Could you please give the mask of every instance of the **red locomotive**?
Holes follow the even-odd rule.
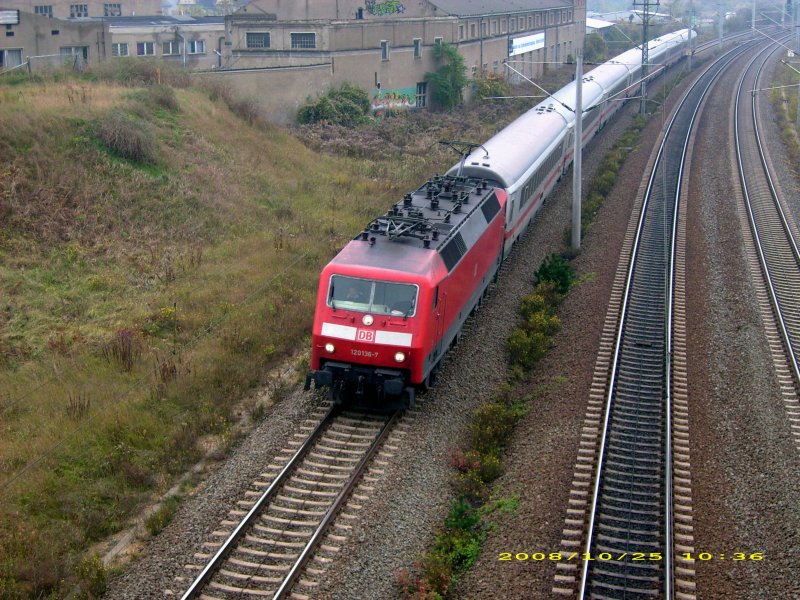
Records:
[[[485,180],[454,176],[437,176],[396,204],[386,214],[374,220],[356,239],[350,242],[322,271],[313,326],[311,368],[304,387],[328,387],[334,401],[340,402],[347,398],[376,398],[393,403],[413,404],[416,388],[430,385],[444,353],[454,344],[466,318],[479,303],[500,266],[504,237],[506,192],[488,185]]]

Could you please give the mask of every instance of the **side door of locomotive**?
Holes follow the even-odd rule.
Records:
[[[433,325],[431,329],[433,336],[432,345],[434,358],[436,363],[440,359],[443,351],[443,340],[445,316],[445,312],[447,301],[447,293],[438,286],[434,289],[433,312]]]

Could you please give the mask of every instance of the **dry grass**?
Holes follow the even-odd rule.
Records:
[[[197,440],[208,434],[228,437],[234,404],[265,380],[268,369],[301,346],[311,326],[318,271],[365,223],[399,195],[455,161],[444,151],[390,154],[349,158],[319,154],[285,131],[259,121],[253,126],[229,109],[223,98],[212,101],[206,91],[185,86],[168,93],[134,85],[154,72],[124,73],[125,87],[83,80],[0,87],[0,422],[0,587],[5,595],[58,596],[71,581],[85,546],[118,530],[153,492],[161,492],[202,452]],[[131,115],[151,128],[158,161],[145,166],[110,152],[96,137],[95,124],[106,114]],[[419,148],[430,147],[443,131],[404,120],[385,124],[385,139],[414,139]],[[487,125],[457,131],[478,140],[512,116],[495,110]]]

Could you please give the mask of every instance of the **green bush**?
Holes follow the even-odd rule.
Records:
[[[507,82],[503,77],[493,74],[486,74],[473,80],[475,99],[480,100],[498,96],[510,96],[510,87]]]
[[[483,405],[476,411],[469,428],[470,442],[472,447],[482,455],[481,461],[485,461],[485,455],[495,455],[505,443],[511,432],[516,419],[514,412],[506,405],[502,403],[492,402]]]
[[[370,100],[367,92],[349,83],[345,83],[338,88],[331,89],[323,96],[314,101],[310,101],[298,111],[297,120],[299,124],[311,124],[321,122],[351,127],[369,121]]]
[[[569,289],[574,278],[574,274],[571,267],[566,259],[559,255],[555,254],[550,254],[543,262],[540,266],[535,276],[535,284],[545,281],[552,281],[556,286],[557,291],[561,294],[565,294]]]
[[[425,74],[426,80],[432,84],[432,98],[437,105],[446,110],[451,110],[460,104],[462,100],[462,92],[468,81],[466,74],[466,68],[464,59],[455,46],[443,43],[435,46],[435,57],[443,64],[436,72],[429,72]]]

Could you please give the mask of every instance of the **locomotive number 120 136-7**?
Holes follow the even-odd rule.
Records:
[[[351,349],[351,355],[359,357],[372,358],[377,358],[379,355],[379,353],[366,350],[356,349]]]

